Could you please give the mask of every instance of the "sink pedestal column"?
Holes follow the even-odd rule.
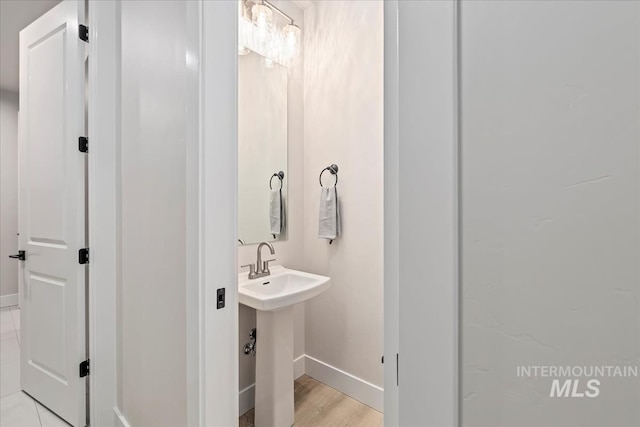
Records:
[[[256,371],[255,394],[255,427],[288,427],[294,425],[294,379],[293,356],[293,307],[291,306],[275,311],[265,311],[257,310]]]

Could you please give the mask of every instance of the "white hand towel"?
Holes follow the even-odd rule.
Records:
[[[321,190],[319,212],[319,238],[329,239],[331,241],[341,235],[341,225],[339,201],[338,198],[337,189],[334,185],[333,187],[322,187]]]
[[[276,190],[271,190],[270,197],[270,232],[274,237],[274,238],[282,233],[284,224],[284,213],[283,208],[282,193],[280,188]]]

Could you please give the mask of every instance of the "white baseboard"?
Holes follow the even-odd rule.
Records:
[[[255,383],[254,383],[239,392],[239,416],[244,414],[255,406]],[[294,359],[294,379],[298,379],[300,377],[305,374],[305,355],[302,355]]]
[[[383,411],[384,392],[382,388],[368,382],[332,366],[307,355],[302,355],[294,360],[294,377],[296,379],[305,374],[381,412]],[[252,384],[239,392],[239,416],[244,414],[255,406],[255,384]],[[128,427],[126,425],[118,427]]]
[[[254,383],[239,392],[239,417],[251,409],[255,406],[255,383]]]
[[[339,369],[307,355],[306,354],[305,369],[306,374],[315,379],[383,413],[384,392],[382,388]]]
[[[124,416],[121,412],[117,407],[114,407],[113,409],[115,417],[115,423],[116,427],[131,427],[129,423],[127,421]]]
[[[15,293],[17,294],[12,294],[1,296],[0,297],[0,308],[10,307],[13,306],[17,306],[19,303],[19,294]]]

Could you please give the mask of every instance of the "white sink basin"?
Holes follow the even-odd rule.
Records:
[[[239,302],[254,309],[264,311],[273,311],[305,301],[318,295],[330,287],[330,278],[322,276],[285,268],[281,266],[272,266],[270,275],[249,281],[247,273],[240,274],[238,282]]]

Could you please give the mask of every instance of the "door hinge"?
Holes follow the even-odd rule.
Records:
[[[86,377],[86,376],[90,374],[90,360],[88,359],[79,364],[79,374],[80,378]]]
[[[79,27],[79,38],[83,41],[88,43],[89,41],[89,30],[87,26],[80,24]]]
[[[78,261],[79,259],[79,264],[88,264],[89,262],[89,248],[84,248],[79,250],[79,256]]]
[[[226,301],[225,292],[225,288],[219,288],[221,289],[217,289],[217,309],[220,309],[225,307]]]
[[[82,136],[78,138],[78,147],[79,151],[84,153],[88,153],[88,138],[83,136]]]

